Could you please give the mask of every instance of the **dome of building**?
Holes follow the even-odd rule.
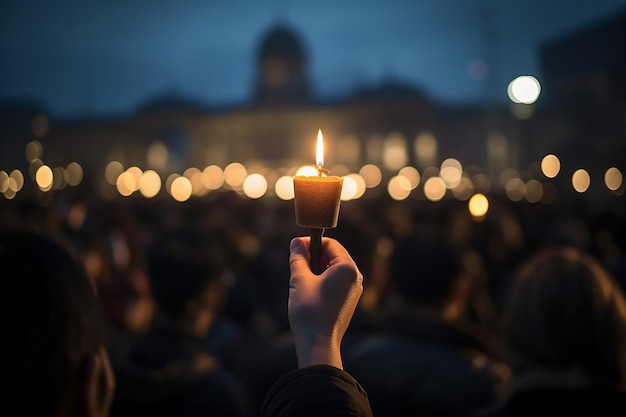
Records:
[[[306,68],[307,60],[305,50],[299,37],[293,29],[281,23],[275,25],[263,36],[258,49],[256,96],[257,101],[264,102],[284,102],[303,101],[309,99],[309,83]]]
[[[283,24],[280,24],[273,27],[265,36],[259,48],[259,57],[262,61],[265,57],[272,56],[287,56],[303,60],[305,59],[305,54],[299,38],[292,29]]]

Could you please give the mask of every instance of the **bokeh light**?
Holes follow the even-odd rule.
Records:
[[[415,168],[411,166],[405,166],[398,171],[398,176],[404,177],[409,181],[411,190],[416,189],[420,182],[420,176],[419,171]]]
[[[489,202],[486,196],[481,193],[477,193],[472,196],[469,200],[468,204],[468,208],[471,215],[476,218],[480,218],[485,216],[488,211],[489,207]]]
[[[418,163],[422,167],[434,164],[437,159],[438,151],[438,145],[437,140],[432,132],[428,131],[424,131],[419,133],[414,142],[414,149]]]
[[[398,176],[393,176],[389,181],[387,187],[388,192],[391,198],[397,201],[405,200],[409,196],[411,192],[411,185],[408,179],[404,177]]]
[[[367,188],[375,188],[381,183],[382,179],[382,173],[379,167],[373,164],[365,164],[359,171],[360,176],[364,179]]]
[[[408,158],[406,147],[406,142],[403,136],[399,133],[391,133],[386,139],[384,143],[383,156],[383,162],[386,168],[390,170],[397,170],[406,165]]]
[[[508,198],[512,201],[516,202],[521,200],[525,197],[526,191],[526,185],[521,178],[515,177],[508,180],[505,186],[505,191]]]
[[[146,170],[143,174],[139,182],[139,190],[142,195],[147,198],[152,198],[156,196],[159,192],[161,188],[161,179],[159,175],[156,171],[152,170]]]
[[[356,196],[358,189],[356,182],[353,177],[347,176],[343,177],[343,183],[341,191],[340,199],[343,201],[351,200]]]
[[[304,177],[318,176],[318,171],[316,167],[311,165],[306,165],[299,167],[295,175],[298,176],[306,176]]]
[[[275,192],[278,197],[283,200],[290,200],[294,198],[293,180],[293,176],[282,176],[275,182]]]
[[[537,100],[540,94],[541,88],[539,81],[534,76],[519,76],[510,82],[507,89],[508,96],[513,103],[532,104]]]
[[[247,176],[243,183],[243,191],[246,196],[253,199],[257,199],[261,197],[266,193],[268,186],[266,178],[262,175],[258,173],[254,173]]]
[[[181,176],[177,176],[172,182],[170,191],[171,195],[176,201],[181,202],[187,201],[191,197],[192,193],[192,185],[188,178]]]
[[[242,185],[244,181],[248,174],[246,169],[242,163],[236,162],[232,162],[225,167],[224,172],[224,178],[226,183],[234,189],[239,189]]]
[[[543,188],[542,184],[538,181],[533,179],[526,182],[525,187],[526,190],[525,195],[526,200],[531,203],[536,203],[542,200],[544,192],[543,193]]]
[[[9,176],[4,170],[0,170],[0,193],[3,193],[8,190],[9,182]]]
[[[25,148],[25,155],[27,162],[31,162],[36,159],[41,159],[43,155],[43,147],[41,143],[36,140],[28,142]]]
[[[108,183],[115,186],[119,176],[124,170],[124,168],[120,161],[115,160],[110,162],[106,165],[105,172],[105,178]]]
[[[608,189],[612,191],[617,191],[622,185],[623,177],[621,171],[615,167],[611,167],[606,170],[604,177],[605,184]]]
[[[573,173],[572,178],[572,185],[575,190],[580,193],[583,193],[587,191],[590,185],[590,175],[586,170],[582,169],[578,169]]]
[[[209,165],[202,170],[202,175],[201,179],[203,186],[209,190],[216,190],[220,188],[224,183],[224,172],[219,166],[215,165]]]
[[[160,170],[164,169],[167,167],[169,155],[169,152],[165,144],[159,141],[155,141],[149,145],[146,154],[146,160],[149,167]]]
[[[440,176],[444,181],[447,188],[452,188],[458,185],[460,181],[463,172],[461,163],[457,159],[453,158],[448,158],[441,163],[440,170]]]
[[[357,199],[361,198],[367,189],[365,180],[361,175],[354,173],[344,176],[344,185],[347,178],[353,180],[356,188],[354,193],[351,199]]]
[[[439,201],[445,196],[447,187],[443,179],[439,177],[429,177],[424,184],[424,193],[427,199],[433,202]]]
[[[80,184],[83,178],[83,170],[81,165],[76,162],[70,162],[65,169],[65,179],[70,186],[76,186]]]
[[[24,184],[24,176],[20,170],[18,169],[14,169],[9,175],[9,189],[17,193],[21,190]]]
[[[51,168],[46,165],[42,165],[37,171],[35,176],[38,187],[43,191],[48,191],[52,188],[53,180],[53,172]]]
[[[199,196],[204,195],[209,191],[203,186],[202,177],[202,171],[195,167],[190,167],[183,172],[183,176],[187,178],[190,182],[192,186],[192,195]]]
[[[541,164],[541,170],[546,177],[550,178],[554,178],[558,175],[561,166],[559,158],[555,155],[549,154],[542,159]]]

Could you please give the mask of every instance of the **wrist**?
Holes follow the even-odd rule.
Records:
[[[298,368],[314,365],[330,365],[340,369],[343,369],[340,347],[341,341],[328,336],[318,335],[313,335],[306,337],[296,337],[294,334],[294,342],[297,356]]]

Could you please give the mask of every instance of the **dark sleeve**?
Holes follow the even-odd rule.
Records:
[[[327,365],[314,365],[285,373],[273,384],[266,396],[261,409],[261,417],[287,417],[296,416],[301,417],[312,416],[335,417],[343,416],[366,417],[371,417],[372,413],[366,392],[356,380],[348,373],[335,367]]]

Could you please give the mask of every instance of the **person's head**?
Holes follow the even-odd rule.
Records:
[[[107,354],[104,350],[105,340],[105,321],[94,289],[82,267],[63,246],[51,239],[28,231],[1,229],[0,234],[0,266],[7,303],[14,309],[5,315],[5,348],[9,348],[5,360],[11,370],[5,381],[10,391],[7,400],[16,402],[20,414],[46,416],[108,416],[115,385]]]
[[[153,296],[159,312],[178,320],[195,320],[198,313],[215,312],[221,308],[224,296],[221,279],[224,275],[226,266],[225,253],[222,244],[216,236],[206,235],[199,232],[180,231],[176,232],[167,232],[158,236],[148,248],[147,255],[148,276]]]
[[[529,370],[539,368],[559,370],[581,369],[596,383],[626,386],[626,303],[623,290],[603,266],[588,254],[572,247],[550,247],[542,250],[524,264],[520,271],[504,312],[504,340],[507,357],[514,372],[519,375]]]
[[[455,316],[459,313],[459,308],[463,308],[464,296],[467,287],[461,268],[461,258],[455,247],[441,234],[416,233],[396,241],[390,261],[391,280],[398,295],[405,301],[410,304],[443,312],[454,303]]]

